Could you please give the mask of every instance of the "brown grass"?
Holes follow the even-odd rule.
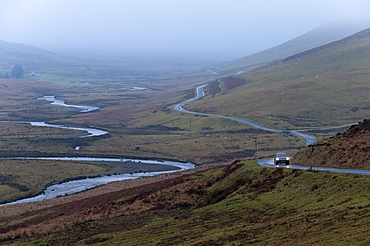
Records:
[[[360,126],[354,126],[345,132],[330,138],[322,140],[310,145],[309,147],[304,150],[297,153],[294,159],[295,163],[314,166],[334,166],[342,168],[369,169],[370,167],[370,144],[368,140],[370,137],[369,120],[365,120],[366,124],[360,123]]]
[[[326,245],[331,244],[354,245],[358,242],[368,243],[367,231],[369,211],[369,204],[366,195],[369,189],[369,180],[365,176],[286,169],[272,169],[260,167],[254,164],[236,162],[227,166],[213,168],[202,171],[198,168],[181,173],[176,173],[111,184],[76,195],[30,204],[5,206],[1,208],[2,214],[0,221],[2,228],[1,237],[4,243],[20,243],[66,245],[151,245],[155,244],[166,245],[266,245],[266,242],[279,245],[294,245],[298,242],[302,245]]]
[[[17,238],[21,236],[40,234],[66,229],[75,224],[79,224],[91,220],[97,220],[126,215],[135,218],[137,213],[142,213],[150,210],[160,204],[166,203],[169,206],[178,206],[175,204],[185,204],[189,202],[195,202],[194,195],[176,195],[171,191],[195,188],[198,186],[197,181],[192,181],[186,184],[182,184],[183,177],[197,172],[209,166],[181,172],[166,174],[135,180],[122,181],[109,184],[81,193],[63,197],[31,203],[11,205],[0,207],[1,220],[0,218],[1,232],[0,239],[13,238]],[[150,203],[145,201],[150,194]],[[106,207],[107,203],[114,206],[110,208]],[[114,205],[115,203],[120,204],[119,206]],[[168,204],[170,201],[173,205]],[[170,195],[172,199],[168,199]],[[141,198],[135,202],[139,197]]]

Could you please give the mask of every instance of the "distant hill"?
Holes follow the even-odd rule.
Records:
[[[357,122],[370,115],[370,100],[369,96],[370,88],[369,80],[370,74],[370,28],[343,39],[300,53],[241,74],[212,82],[208,88],[207,97],[190,105],[194,111],[228,115],[234,115],[259,122],[278,129],[288,129],[304,127],[333,126]]]
[[[25,63],[29,64],[36,63],[42,63],[46,61],[56,61],[56,56],[54,53],[32,46],[24,44],[14,43],[3,41],[0,40],[0,56],[3,64],[5,62],[10,64]]]
[[[354,125],[347,131],[330,138],[322,140],[310,145],[309,147],[297,153],[294,159],[295,163],[304,165],[321,166],[337,166],[343,168],[347,168],[368,169],[370,166],[370,144],[368,140],[370,139],[370,119],[367,119],[356,125]]]
[[[165,76],[178,77],[178,75],[173,76],[173,74],[184,73],[189,73],[189,71],[197,71],[207,65],[214,62],[212,58],[202,59],[198,57],[175,54],[166,54],[158,52],[144,52],[124,50],[118,51],[112,51],[86,50],[82,49],[68,50],[61,49],[56,52],[52,52],[36,47],[30,45],[3,41],[0,40],[0,75],[11,71],[15,64],[21,64],[26,72],[36,72],[53,76],[58,76],[68,80],[73,77],[86,76],[92,78],[92,74],[100,78],[124,76],[131,81],[135,79],[142,81],[155,76]]]
[[[25,57],[23,56],[29,57],[33,57],[37,58],[51,56],[53,53],[33,46],[29,45],[16,43],[8,42],[0,40],[0,55],[10,56]]]
[[[260,52],[245,57],[219,64],[212,70],[220,74],[245,72],[246,71],[265,64],[308,50],[337,40],[348,36],[366,28],[366,26],[359,24],[346,24],[333,23],[321,26],[282,44]]]

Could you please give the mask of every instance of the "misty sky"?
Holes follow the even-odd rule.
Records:
[[[369,17],[370,0],[0,0],[0,40],[29,44],[50,50],[79,49],[154,51],[196,54],[202,56],[211,55],[229,59],[238,58],[280,44],[319,26],[335,20],[361,20]]]

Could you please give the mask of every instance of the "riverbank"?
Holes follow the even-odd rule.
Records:
[[[100,161],[96,163],[118,166],[116,167],[119,169],[115,169],[111,171],[102,173],[100,175],[121,174],[139,173],[154,172],[159,172],[174,171],[182,169],[179,167],[169,165],[161,164],[153,164],[140,162],[130,161]]]
[[[181,170],[191,169],[195,167],[195,165],[191,163],[186,163],[167,161],[145,160],[118,159],[112,158],[100,158],[78,157],[20,157],[19,159],[27,161],[29,160],[52,161],[62,161],[66,163],[71,163],[80,162],[88,164],[89,163],[97,166],[105,166],[104,169],[109,171],[102,172],[96,175],[80,176],[75,176],[71,178],[65,179],[59,182],[54,181],[46,185],[38,195],[25,195],[22,199],[18,199],[4,204],[2,205],[9,205],[19,203],[24,203],[33,202],[50,199],[77,193],[116,181],[128,180],[157,175],[165,173],[174,172]],[[107,168],[107,166],[112,166],[113,164],[117,168]]]
[[[53,206],[66,204],[76,202],[74,201],[79,201],[83,202],[83,200],[88,199],[93,197],[97,197],[106,194],[108,190],[110,194],[112,192],[118,192],[127,189],[131,189],[142,186],[149,185],[153,183],[169,180],[174,178],[178,178],[184,175],[189,175],[218,166],[223,166],[227,164],[206,164],[208,165],[203,165],[190,169],[174,172],[159,174],[154,176],[150,176],[134,179],[113,182],[103,185],[81,192],[65,196],[55,197],[57,198],[25,203],[18,203],[6,205],[0,207],[0,217],[11,217],[36,210],[48,208]]]

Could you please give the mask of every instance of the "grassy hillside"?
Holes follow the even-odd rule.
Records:
[[[213,70],[221,74],[238,73],[249,70],[262,65],[299,53],[337,40],[353,34],[366,28],[367,27],[359,24],[330,23],[319,27],[284,43],[258,53],[223,63],[217,65]]]
[[[367,117],[370,113],[370,100],[368,95],[370,88],[369,80],[370,72],[370,28],[354,35],[326,45],[297,54],[242,74],[213,82],[208,88],[207,97],[193,103],[186,108],[196,111],[242,117],[279,129],[288,129],[306,127],[333,126],[357,122]]]
[[[5,60],[6,60],[14,62],[17,59],[24,61],[30,61],[28,62],[34,61],[32,62],[43,60],[47,61],[48,60],[53,60],[53,53],[36,47],[24,44],[15,43],[3,41],[0,40],[0,55],[4,61]]]
[[[368,176],[284,169],[262,168],[250,162],[236,162],[228,166],[172,178],[160,182],[124,189],[74,202],[47,207],[36,209],[32,211],[3,210],[0,222],[2,243],[12,243],[11,245],[228,245],[368,245],[369,209],[368,195],[370,185]]]
[[[354,125],[344,133],[338,134],[330,138],[322,140],[310,145],[309,147],[297,153],[294,159],[295,163],[316,166],[330,166],[335,165],[342,168],[370,169],[370,145],[369,141],[370,135],[370,119],[362,121],[358,125]]]
[[[5,74],[6,72],[10,72],[15,64],[21,64],[26,73],[35,72],[46,71],[46,68],[55,67],[56,65],[64,67],[68,60],[59,55],[30,45],[8,42],[0,40],[0,74]]]

